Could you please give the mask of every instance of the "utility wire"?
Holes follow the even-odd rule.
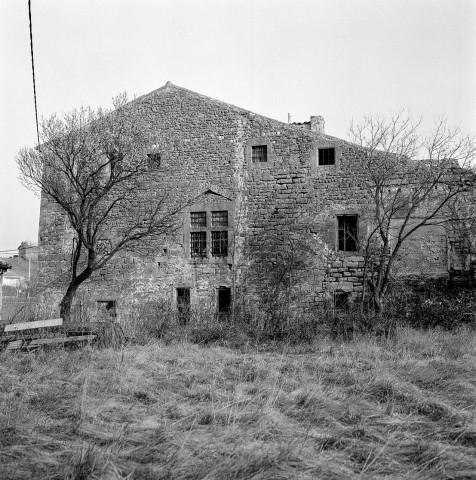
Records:
[[[28,0],[29,25],[30,38],[31,54],[32,72],[33,82],[34,98],[35,110],[35,114],[37,134],[38,150],[40,147],[40,143],[39,130],[38,119],[37,102],[36,89],[35,72],[34,65],[33,42],[32,26],[31,7],[31,0]]]

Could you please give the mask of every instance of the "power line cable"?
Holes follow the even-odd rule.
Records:
[[[35,112],[36,127],[37,131],[37,136],[38,148],[40,147],[39,130],[38,118],[37,101],[36,89],[35,72],[34,65],[33,42],[32,26],[31,5],[31,0],[28,0],[29,25],[30,38],[31,54],[32,71],[33,83],[34,96]]]

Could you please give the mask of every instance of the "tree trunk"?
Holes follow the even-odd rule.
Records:
[[[82,273],[73,279],[72,279],[64,296],[60,303],[60,315],[64,322],[69,322],[71,319],[71,309],[73,300],[76,293],[80,285],[86,280],[90,277],[94,270],[88,266]]]
[[[63,298],[60,303],[60,316],[65,323],[71,321],[71,309],[73,300],[76,292],[79,287],[79,282],[77,285],[73,280],[70,284]]]
[[[379,291],[377,290],[376,289],[373,293],[373,299],[375,310],[379,315],[383,310],[383,299]]]

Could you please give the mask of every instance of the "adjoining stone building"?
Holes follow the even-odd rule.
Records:
[[[82,286],[78,293],[97,305],[98,311],[106,315],[121,315],[137,303],[154,299],[163,299],[180,309],[207,304],[219,311],[227,311],[234,295],[249,302],[270,302],[285,294],[296,308],[312,308],[331,296],[356,296],[362,289],[364,260],[356,237],[365,237],[369,225],[367,215],[369,204],[368,192],[362,184],[359,150],[355,146],[325,133],[323,117],[315,116],[303,124],[285,124],[168,83],[164,87],[134,100],[128,106],[141,120],[151,139],[151,175],[144,180],[143,193],[152,192],[165,184],[172,185],[184,198],[193,199],[190,206],[183,210],[183,226],[152,254],[121,252],[105,267]],[[59,302],[65,290],[73,239],[65,217],[55,204],[42,197],[39,238],[39,288]],[[406,264],[405,273],[444,277],[453,269],[464,269],[465,262],[451,249],[452,240],[441,226],[422,228],[409,244],[411,261]]]
[[[26,240],[21,243],[18,248],[18,256],[24,260],[30,260],[37,261],[38,257],[38,246],[34,243],[28,240]]]

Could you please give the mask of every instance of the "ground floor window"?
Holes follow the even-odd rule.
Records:
[[[97,320],[100,321],[114,320],[116,317],[116,300],[97,300]]]
[[[334,308],[337,310],[348,310],[350,305],[350,296],[351,296],[350,292],[335,292],[334,295]]]

